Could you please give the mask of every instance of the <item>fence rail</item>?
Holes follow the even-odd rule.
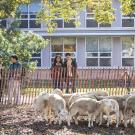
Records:
[[[60,88],[63,92],[64,93],[81,92],[98,91],[106,91],[111,95],[122,95],[128,93],[126,92],[134,91],[135,87],[135,72],[134,68],[120,68],[116,67],[118,68],[90,68],[72,69],[72,71],[66,71],[68,70],[63,68],[45,69],[39,69],[32,71],[24,70],[10,71],[5,69],[0,71],[0,97],[1,101],[0,103],[0,107],[12,105],[21,105],[32,104],[33,101],[36,96],[41,92],[51,92],[56,88]]]

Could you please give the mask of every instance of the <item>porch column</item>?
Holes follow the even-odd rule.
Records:
[[[121,53],[122,49],[120,37],[112,37],[112,42],[113,46],[112,51],[112,66],[115,67],[122,66],[122,62]]]

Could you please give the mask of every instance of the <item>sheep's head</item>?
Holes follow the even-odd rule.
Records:
[[[59,118],[63,121],[67,120],[68,115],[68,111],[66,110],[61,110],[59,114]]]

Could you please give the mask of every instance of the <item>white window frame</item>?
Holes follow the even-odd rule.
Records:
[[[34,27],[36,28],[30,28],[30,21],[32,20],[37,21],[39,19],[35,18],[30,18],[30,15],[36,15],[38,13],[33,11],[31,14],[30,9],[30,5],[26,5],[28,9],[28,12],[27,13],[23,12],[20,13],[20,18],[17,18],[18,21],[25,20],[29,21],[28,22],[28,27],[26,28],[18,28],[21,29],[41,29],[42,28],[42,23],[40,23],[41,26],[38,28]],[[21,15],[27,15],[27,18],[21,18]]]
[[[133,40],[134,44],[134,51],[133,56],[127,57],[123,56],[123,54],[122,50],[123,52],[122,47],[122,37],[120,37],[121,49],[121,67],[133,67],[131,66],[123,66],[122,63],[122,59],[125,58],[133,58],[134,60],[133,59],[134,63],[133,65],[135,68],[135,36],[130,36],[128,37],[133,37],[134,41]]]
[[[92,20],[96,21],[94,17],[89,17],[86,15],[94,15],[94,13],[90,12],[92,13],[87,12],[87,8],[85,8],[85,28],[91,28],[89,29],[100,28],[111,28],[113,26],[110,24],[112,26],[108,27],[103,27],[99,26],[102,25],[97,22],[98,26],[96,27],[87,27],[87,20],[91,19]]]
[[[71,58],[75,58],[77,62],[77,37],[73,37],[76,39],[76,45],[75,46],[76,52],[64,52],[64,41],[63,39],[62,48],[63,46],[63,51],[61,52],[52,52],[52,48],[51,39],[50,37],[50,68],[52,65],[52,58],[56,58],[51,56],[53,55],[51,54],[56,53],[62,53],[62,57],[63,63],[65,58],[66,58],[65,55],[67,53],[72,53],[70,54],[74,53],[75,55],[76,56]],[[64,38],[66,37],[61,37]],[[73,38],[72,36],[71,38]],[[52,36],[52,38],[53,38],[53,37]]]
[[[124,28],[134,28],[135,26],[135,17],[125,16],[121,14],[121,27]],[[133,19],[134,21],[134,26],[132,27],[123,27],[122,24],[122,20],[124,19]]]
[[[100,44],[99,41],[100,37],[110,37],[110,36],[94,36],[92,37],[97,37],[98,41],[98,52],[87,52],[86,47],[87,38],[85,35],[85,67],[94,67],[92,68],[96,67],[94,68],[98,67],[102,68],[103,67],[107,68],[112,67],[112,63],[113,59],[112,61],[113,57],[112,53],[113,51],[113,41],[111,36],[111,39],[111,52],[100,52],[99,49]],[[87,66],[87,58],[97,58],[98,60],[98,66]],[[100,58],[110,58],[111,60],[111,66],[100,66]],[[98,53],[98,56],[96,57],[94,57],[90,56],[92,57],[88,56],[87,57],[87,53]],[[106,56],[108,57],[102,56],[100,56],[100,53],[109,53],[112,55],[110,56]]]

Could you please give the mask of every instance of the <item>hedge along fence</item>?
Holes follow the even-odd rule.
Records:
[[[135,85],[135,70],[132,68],[121,68],[117,67],[119,68],[86,68],[72,69],[71,72],[67,71],[68,70],[64,68],[60,68],[46,69],[48,68],[41,69],[37,69],[33,71],[29,71],[24,69],[22,70],[10,71],[5,69],[1,70],[0,90],[1,92],[1,101],[0,105],[3,106],[8,105],[19,104],[23,105],[24,104],[30,104],[32,103],[34,98],[41,92],[48,92],[48,93],[52,92],[54,88],[59,88],[64,91],[62,93],[69,92],[67,93],[78,92],[101,91],[106,91],[111,95],[121,95],[125,94],[130,91],[134,91]],[[7,102],[11,99],[11,103]],[[9,93],[11,93],[12,97],[11,97]],[[71,73],[70,77],[69,77],[70,72]],[[18,101],[15,100],[17,99]]]

